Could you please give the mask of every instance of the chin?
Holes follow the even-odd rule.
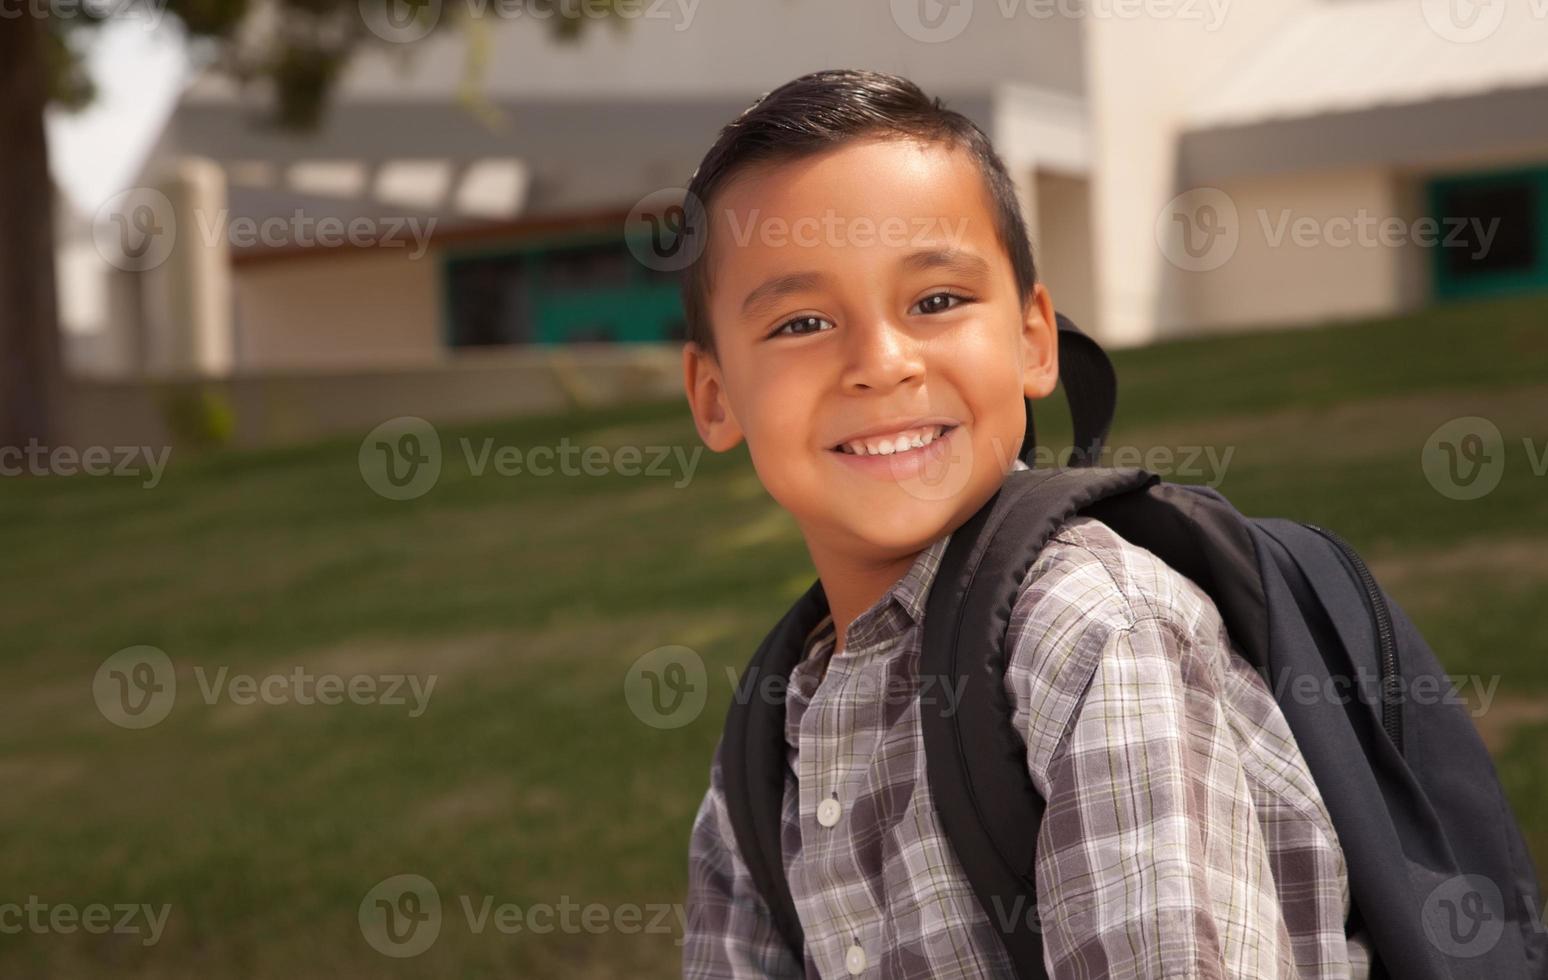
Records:
[[[923,550],[951,529],[954,509],[950,501],[919,501],[899,493],[903,501],[891,504],[879,503],[859,514],[845,515],[844,523],[853,535],[880,552],[896,555]]]

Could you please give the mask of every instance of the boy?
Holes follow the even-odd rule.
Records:
[[[716,452],[745,441],[760,482],[796,518],[831,608],[790,679],[785,712],[789,763],[781,832],[785,870],[805,935],[804,964],[785,947],[743,863],[727,816],[719,749],[691,835],[685,977],[969,977],[1010,975],[992,916],[979,906],[940,827],[926,781],[916,693],[924,604],[949,535],[993,495],[1017,459],[1025,433],[1024,399],[1051,394],[1058,374],[1054,306],[1036,272],[1013,186],[983,132],[901,78],[858,70],[808,74],[772,92],[724,129],[688,188],[707,216],[704,250],[683,277],[689,339],[684,349],[684,385],[701,439]],[[1192,582],[1094,519],[1077,517],[1057,533],[1024,578],[1006,637],[1006,689],[1033,783],[1048,805],[1037,839],[1038,908],[1049,977],[1365,978],[1365,943],[1345,935],[1350,902],[1342,853],[1320,796],[1280,711],[1261,678],[1236,655],[1213,602]]]

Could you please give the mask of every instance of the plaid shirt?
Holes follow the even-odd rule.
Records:
[[[1043,930],[1045,965],[1051,978],[1367,978],[1369,971],[1365,934],[1345,935],[1350,903],[1344,858],[1324,805],[1286,722],[1264,681],[1235,651],[1214,603],[1191,581],[1093,518],[1079,517],[1060,529],[1030,569],[1012,610],[1005,684],[1033,783],[1048,805],[1036,842],[1037,915]],[[950,535],[921,552],[906,575],[848,626],[844,652],[835,657],[831,616],[814,631],[786,693],[788,760],[782,835],[784,866],[805,935],[805,963],[798,965],[780,938],[739,854],[728,816],[717,746],[706,795],[692,825],[684,977],[825,977],[946,978],[1014,975],[989,914],[981,908],[942,831],[925,773],[918,701],[952,692],[925,692],[915,676],[928,593]]]

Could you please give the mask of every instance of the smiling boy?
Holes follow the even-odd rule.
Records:
[[[785,692],[787,759],[781,854],[806,941],[800,963],[779,935],[739,853],[727,813],[719,749],[690,840],[685,977],[856,976],[940,978],[1011,975],[992,915],[979,907],[943,834],[925,777],[918,708],[916,671],[926,597],[949,538],[1021,464],[1026,398],[1046,398],[1059,380],[1053,299],[1037,275],[1013,185],[984,134],[903,79],[865,71],[825,71],[802,77],[770,93],[722,131],[688,187],[707,219],[703,252],[685,274],[685,391],[703,443],[722,453],[745,441],[759,481],[799,526],[829,606]],[[1265,683],[1234,651],[1216,608],[1195,584],[1094,519],[1080,516],[1060,529],[1026,574],[1006,633],[1006,689],[1034,785],[1048,805],[1037,839],[1037,893],[1050,977],[1365,977],[1364,940],[1345,936],[1350,907],[1344,860],[1325,807]]]

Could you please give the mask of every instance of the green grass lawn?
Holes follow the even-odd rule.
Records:
[[[356,467],[361,435],[277,451],[174,456],[158,488],[107,477],[0,479],[0,775],[0,902],[171,906],[161,938],[49,930],[0,936],[0,977],[670,976],[678,969],[680,924],[656,915],[684,897],[686,841],[730,691],[724,669],[737,668],[813,574],[795,526],[761,490],[744,452],[702,453],[686,486],[676,466],[668,476],[473,476],[458,440],[508,445],[699,446],[682,402],[440,428],[446,467],[428,495],[398,503],[372,493]],[[1116,356],[1122,390],[1113,446],[1231,451],[1220,487],[1243,511],[1325,523],[1352,539],[1454,673],[1500,676],[1494,709],[1481,719],[1540,862],[1548,862],[1548,712],[1548,634],[1540,625],[1548,588],[1548,480],[1532,464],[1548,445],[1548,302],[1456,306],[1383,322],[1166,344]],[[205,703],[199,680],[222,668],[235,675],[435,676],[429,707],[414,718],[406,706]],[[139,731],[110,725],[93,700],[93,678],[110,653],[142,643],[163,649],[177,667],[177,703],[163,722]],[[1478,501],[1449,500],[1421,472],[1421,449],[1436,427],[1461,415],[1490,418],[1505,437],[1505,470],[1496,490]],[[710,701],[694,722],[672,730],[642,724],[624,696],[628,667],[645,652],[670,643],[693,648],[708,666]],[[396,874],[421,874],[436,886],[443,908],[439,938],[418,958],[388,959],[365,942],[357,915],[369,889]],[[550,930],[504,933],[477,914],[484,902],[556,908]],[[592,927],[560,928],[563,904],[598,906]],[[1052,444],[1068,438],[1058,410],[1042,411],[1038,430]]]

